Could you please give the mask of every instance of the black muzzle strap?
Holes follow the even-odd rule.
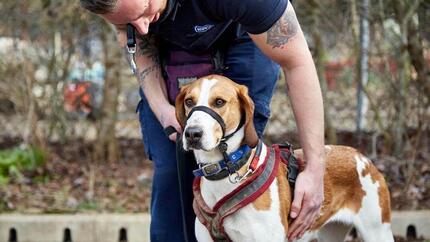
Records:
[[[241,118],[240,122],[238,126],[235,131],[227,136],[225,136],[226,131],[226,127],[225,123],[223,119],[220,115],[210,108],[205,106],[194,106],[188,115],[187,117],[187,121],[195,111],[200,111],[204,112],[208,114],[218,122],[221,127],[222,131],[222,137],[218,146],[218,150],[222,153],[224,159],[227,163],[227,167],[230,174],[237,172],[234,168],[233,163],[230,161],[227,153],[228,145],[226,142],[229,138],[233,136],[245,123],[245,115],[242,115]]]
[[[204,106],[197,106],[193,107],[188,116],[187,119],[188,120],[195,111],[200,111],[204,112],[208,114],[218,122],[221,127],[223,134],[222,138],[223,137],[225,136],[226,128],[225,122],[224,121],[220,115],[208,107]]]

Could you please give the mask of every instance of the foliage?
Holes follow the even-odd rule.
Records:
[[[44,164],[46,160],[46,156],[44,151],[38,148],[34,147],[27,148],[17,148],[5,150],[0,151],[0,186],[8,183],[10,178],[12,177],[23,178],[22,171],[32,171]]]
[[[24,136],[38,135],[41,140],[60,140],[64,143],[86,132],[78,132],[77,121],[69,118],[63,107],[63,89],[68,83],[68,79],[77,62],[89,68],[95,60],[101,60],[107,68],[107,76],[122,83],[130,83],[129,93],[105,94],[108,98],[102,98],[104,103],[111,97],[119,98],[119,106],[123,106],[120,100],[127,98],[132,91],[136,94],[137,86],[133,76],[125,75],[129,70],[120,56],[113,53],[114,44],[101,43],[103,38],[109,39],[113,32],[103,20],[80,8],[79,1],[43,0],[4,1],[0,3],[0,39],[6,39],[12,43],[5,48],[0,48],[0,100],[6,100],[13,104],[17,116],[28,124],[13,126],[16,122],[10,120],[2,121],[10,117],[0,114],[0,126],[6,127],[6,131],[0,130],[0,135],[22,136],[26,144],[34,144],[31,139]],[[402,1],[398,0],[370,0],[371,6],[369,10],[370,43],[369,63],[370,79],[365,89],[370,102],[367,118],[367,130],[383,136],[392,143],[405,140],[404,145],[417,147],[424,142],[419,134],[413,143],[407,135],[407,129],[419,130],[418,134],[429,128],[427,124],[430,118],[429,101],[430,86],[428,79],[430,29],[427,24],[430,19],[429,0]],[[330,0],[324,1],[310,0],[308,1],[292,1],[311,49],[317,53],[314,57],[323,85],[328,63],[350,63],[341,67],[333,89],[328,88],[328,92],[345,93],[356,88],[357,75],[356,71],[359,21],[361,0]],[[115,127],[115,115],[107,115],[102,111],[105,122]],[[387,153],[402,150],[387,142]],[[118,65],[124,72],[114,77],[112,69]],[[344,128],[337,122],[332,128],[340,130]],[[336,104],[327,100],[326,106],[336,106]],[[332,118],[327,115],[327,124]],[[116,101],[112,100],[112,105],[116,106]],[[128,114],[134,111],[129,109]],[[395,154],[403,158],[401,154]]]

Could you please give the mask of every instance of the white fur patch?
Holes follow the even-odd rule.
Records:
[[[365,241],[393,241],[391,229],[391,225],[388,223],[382,223],[382,217],[381,208],[379,204],[379,196],[378,189],[380,185],[378,181],[373,182],[370,172],[363,177],[362,173],[366,166],[370,164],[370,160],[360,154],[355,157],[357,170],[359,179],[363,189],[366,193],[362,200],[361,208],[358,212],[357,217],[354,218],[354,224],[357,229],[361,232],[362,236]]]
[[[201,87],[199,99],[198,98],[197,104],[198,106],[202,105],[203,106],[209,106],[208,101],[209,101],[210,93],[210,92],[212,88],[217,82],[217,80],[215,79],[203,79]]]
[[[250,204],[240,210],[231,216],[225,219],[225,225],[226,231],[233,241],[284,241],[285,237],[285,232],[282,223],[279,211],[280,211],[280,205],[277,180],[275,180],[270,186],[270,194],[271,202],[270,209],[264,211],[256,210],[252,204]]]
[[[325,224],[327,224],[333,222],[340,222],[348,224],[352,224],[353,223],[353,219],[356,214],[355,212],[350,209],[346,208],[342,208],[337,212],[329,219],[327,221]]]
[[[214,125],[219,125],[216,120],[211,117],[208,113],[199,111],[194,111],[187,121],[187,126],[184,128],[191,127],[200,127],[203,131],[203,135],[201,139],[201,144],[203,149],[209,150],[214,148],[217,141],[214,136],[213,129]],[[209,106],[208,102],[210,97],[210,92],[213,86],[217,83],[217,79],[204,79],[201,86],[201,90],[196,106]],[[186,142],[184,142],[184,149],[188,150]]]

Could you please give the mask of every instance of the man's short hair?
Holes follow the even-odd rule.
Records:
[[[114,9],[116,5],[118,0],[80,0],[80,3],[82,7],[96,14],[102,14],[111,13]]]

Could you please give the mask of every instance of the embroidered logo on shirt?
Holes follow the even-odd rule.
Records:
[[[205,24],[207,25],[200,26],[198,25],[194,26],[194,31],[197,33],[202,33],[206,32],[211,29],[214,25],[212,24]]]

